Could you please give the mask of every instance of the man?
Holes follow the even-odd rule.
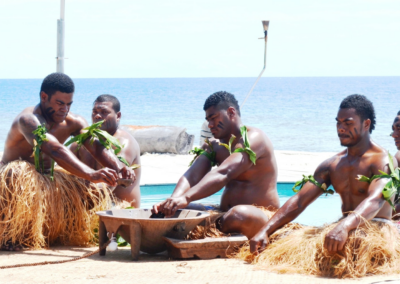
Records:
[[[397,114],[396,118],[394,120],[392,127],[392,131],[393,131],[391,135],[394,138],[395,144],[398,150],[394,157],[397,161],[397,162],[400,166],[400,110]],[[393,212],[397,215],[393,217],[398,220],[400,217],[398,214],[400,213],[400,204],[398,199],[398,195],[396,195],[395,202],[398,204],[395,204],[396,212]]]
[[[69,240],[65,240],[67,233],[78,235],[85,231],[84,225],[78,220],[72,220],[79,213],[90,231],[90,225],[85,210],[95,209],[102,204],[106,193],[102,192],[94,185],[56,171],[54,182],[39,174],[36,170],[46,173],[50,171],[52,160],[70,173],[93,183],[105,183],[111,186],[116,186],[119,178],[134,179],[134,172],[122,163],[118,159],[112,152],[104,148],[100,142],[95,138],[92,144],[89,138],[83,145],[105,168],[94,170],[83,163],[63,144],[69,137],[83,133],[87,123],[82,117],[68,112],[73,102],[74,83],[67,75],[60,73],[54,73],[47,76],[43,81],[40,92],[40,101],[38,105],[26,108],[14,119],[6,140],[0,170],[1,180],[5,181],[0,185],[2,208],[0,208],[3,224],[0,228],[1,233],[0,244],[4,245],[12,239],[13,243],[22,243],[28,246],[39,247],[56,239],[59,232],[66,244]],[[92,232],[87,232],[80,238],[84,244],[88,241]],[[15,196],[28,193],[32,190],[32,195],[25,200]],[[56,231],[59,224],[65,225],[64,232]],[[29,213],[24,219],[21,214],[17,214],[18,210]],[[57,222],[56,226],[45,224],[34,222]],[[26,180],[26,184],[20,184],[28,176],[32,176],[31,181]],[[58,209],[60,213],[52,212],[58,206],[65,206]],[[36,163],[33,153],[35,152],[38,159]],[[75,225],[77,233],[70,227]],[[30,212],[42,207],[41,211]],[[70,216],[72,210],[76,213]],[[28,238],[30,243],[25,243]],[[71,238],[78,239],[71,235]]]
[[[51,158],[60,166],[75,175],[95,183],[104,182],[112,186],[117,185],[118,174],[122,174],[123,177],[130,179],[134,177],[134,173],[114,156],[102,146],[97,139],[92,145],[89,140],[85,141],[85,146],[98,161],[109,168],[100,169],[95,171],[79,161],[71,151],[62,144],[70,137],[82,133],[83,129],[88,126],[87,122],[81,116],[70,113],[69,111],[73,101],[74,86],[73,82],[67,75],[60,73],[52,73],[44,79],[41,87],[40,96],[40,103],[33,107],[29,107],[23,110],[14,120],[5,142],[4,152],[1,163],[5,164],[12,161],[20,159],[33,163],[32,150],[34,146],[34,140],[38,140],[33,133],[40,125],[44,124],[48,132],[46,135],[48,141],[44,141],[41,149],[44,154],[44,165],[45,169],[50,170]]]
[[[256,156],[256,162],[252,162],[248,153],[244,152],[233,152],[238,149],[247,147],[240,131],[242,124],[238,102],[232,94],[221,91],[213,94],[208,97],[203,107],[210,131],[216,140],[211,141],[211,147],[205,143],[201,149],[207,152],[198,157],[193,164],[179,180],[171,197],[164,201],[153,206],[153,213],[161,212],[168,216],[173,214],[176,210],[184,208],[207,209],[203,206],[193,206],[192,202],[214,194],[224,187],[226,187],[221,197],[220,210],[224,213],[234,206],[241,204],[252,204],[275,209],[279,208],[279,202],[276,185],[277,177],[277,167],[272,144],[266,135],[260,130],[254,127],[247,126],[249,143]],[[221,230],[226,233],[237,230],[240,222],[236,218],[237,213],[232,211],[230,215],[225,215],[221,220]],[[228,144],[233,134],[236,138],[233,141],[231,146],[232,154],[223,146],[218,143]],[[260,219],[264,221],[269,219],[262,213]],[[248,223],[248,229],[252,230],[255,224]],[[213,164],[219,165],[216,169],[212,169]]]
[[[119,128],[119,123],[121,118],[120,103],[118,99],[111,95],[99,95],[94,102],[92,113],[92,123],[96,123],[104,119],[101,129],[107,132],[118,140],[123,147],[121,151],[118,155],[123,157],[130,165],[136,164],[140,165],[140,151],[138,143],[131,134]],[[126,187],[118,185],[113,192],[115,196],[130,203],[132,207],[139,208],[140,206],[140,179],[141,169],[139,168],[135,170],[136,179],[132,185]],[[95,160],[88,150],[84,146],[77,150],[78,145],[75,143],[71,145],[71,149],[80,160],[93,169],[98,170],[104,168],[101,164]]]
[[[378,145],[371,141],[370,134],[375,127],[375,115],[373,105],[364,95],[350,95],[342,101],[336,118],[337,124],[337,131],[341,145],[346,147],[346,149],[320,164],[314,174],[314,178],[320,185],[333,186],[336,192],[340,195],[342,202],[342,210],[344,218],[340,220],[334,228],[324,238],[324,248],[332,254],[343,249],[350,231],[356,228],[367,220],[378,218],[385,220],[390,220],[392,216],[392,210],[388,202],[383,199],[382,191],[388,180],[384,179],[375,179],[370,183],[359,181],[356,176],[363,175],[370,177],[380,174],[379,170],[388,173],[388,153]],[[313,183],[307,182],[299,193],[290,198],[258,232],[250,241],[250,252],[257,253],[265,249],[269,242],[269,236],[277,230],[297,217],[314,201],[325,191]]]
[[[394,138],[396,147],[399,151],[395,154],[395,158],[397,159],[398,164],[400,164],[400,110],[397,114],[396,118],[394,120],[392,127],[393,132],[392,132],[391,136]]]

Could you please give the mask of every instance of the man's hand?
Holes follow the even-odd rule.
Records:
[[[269,239],[266,231],[262,229],[250,240],[250,250],[253,254],[257,255],[264,250],[269,243]]]
[[[161,204],[165,203],[164,202],[160,202],[154,205],[153,206],[151,210],[152,213],[155,214],[159,214],[157,213],[161,212]]]
[[[102,169],[92,172],[89,176],[89,180],[94,183],[99,183],[103,182],[111,186],[117,186],[117,181],[118,177],[117,172],[109,168],[102,168]]]
[[[120,173],[120,178],[127,179],[129,179],[133,181],[137,178],[136,177],[134,171],[129,167],[125,166],[120,170],[119,175]]]
[[[325,236],[324,247],[330,253],[334,253],[342,250],[348,238],[348,231],[339,223],[338,225]]]
[[[156,210],[159,211],[154,213],[162,212],[167,216],[171,216],[175,214],[175,213],[178,209],[182,209],[187,207],[189,203],[186,197],[182,196],[181,197],[171,198],[169,198],[162,202],[153,206],[153,210],[155,211],[155,207],[157,207]]]

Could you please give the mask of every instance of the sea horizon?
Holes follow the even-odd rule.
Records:
[[[377,120],[376,128],[372,134],[372,139],[393,154],[396,150],[393,140],[389,135],[393,120],[400,108],[396,103],[400,90],[400,76],[325,76],[313,77],[305,76],[303,77],[262,77],[247,101],[241,108],[243,123],[263,130],[271,140],[276,150],[316,152],[337,152],[343,149],[337,139],[335,118],[341,100],[348,95],[356,93],[365,95],[374,103]],[[188,133],[195,135],[195,145],[199,145],[199,135],[201,126],[204,121],[203,105],[206,98],[215,91],[224,90],[233,93],[241,104],[256,79],[255,77],[221,77],[197,78],[187,77],[185,78],[73,78],[76,88],[71,112],[82,115],[89,123],[92,104],[97,95],[109,93],[114,95],[121,100],[122,125],[160,125],[185,127]],[[15,116],[25,108],[39,103],[40,86],[43,79],[0,79],[0,110],[3,115],[0,119],[0,151],[3,151],[7,133]]]

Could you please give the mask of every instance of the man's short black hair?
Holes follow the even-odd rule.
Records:
[[[71,78],[67,75],[62,73],[53,73],[49,75],[43,80],[40,91],[46,93],[49,97],[50,98],[55,92],[59,91],[65,93],[72,93],[75,91],[75,87],[73,82]]]
[[[233,94],[224,91],[220,91],[214,93],[207,98],[204,105],[203,110],[206,111],[209,107],[213,106],[217,106],[222,109],[228,109],[229,107],[233,107],[237,110],[239,117],[240,115],[240,109],[237,101]]]
[[[374,108],[372,102],[365,97],[364,95],[354,94],[350,95],[344,99],[343,100],[340,105],[340,109],[345,109],[354,108],[356,112],[357,116],[358,114],[362,120],[363,121],[367,119],[371,119],[371,122],[369,130],[370,134],[375,128],[376,120]]]
[[[93,105],[96,103],[107,102],[111,102],[113,110],[117,113],[120,111],[120,103],[118,99],[115,96],[107,94],[103,94],[103,95],[98,96],[94,102]]]
[[[400,111],[396,114],[399,115],[400,115]]]

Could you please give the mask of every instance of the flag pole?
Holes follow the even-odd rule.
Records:
[[[65,0],[61,0],[60,7],[60,19],[57,20],[57,52],[56,63],[57,61],[56,67],[56,71],[59,72],[64,73],[64,52],[65,32]]]

